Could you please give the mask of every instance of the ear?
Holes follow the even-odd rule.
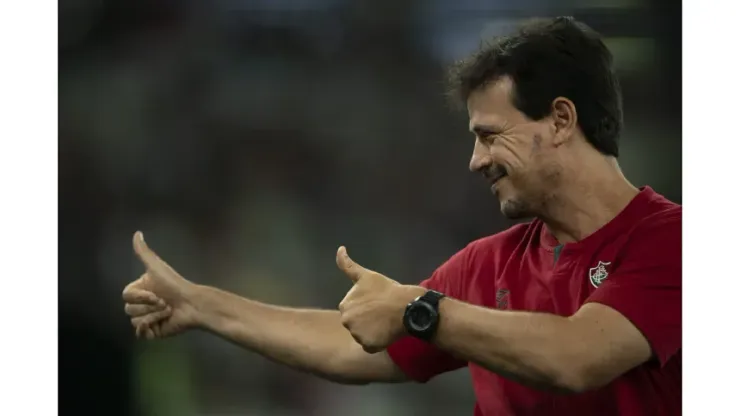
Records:
[[[577,128],[578,124],[577,113],[576,108],[572,101],[564,97],[557,97],[552,103],[552,107],[551,116],[554,122],[555,132],[554,142],[555,146],[559,146],[567,142],[573,135]]]

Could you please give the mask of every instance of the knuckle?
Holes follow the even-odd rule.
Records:
[[[364,351],[368,353],[373,354],[378,352],[378,349],[376,345],[370,344],[364,344],[363,347]]]
[[[356,339],[359,344],[363,346],[363,348],[368,347],[370,344],[366,336],[362,334],[355,334]]]
[[[347,297],[341,302],[339,306],[342,313],[346,313],[352,309],[353,304],[352,300]]]

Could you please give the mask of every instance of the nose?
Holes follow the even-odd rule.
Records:
[[[469,163],[469,170],[472,172],[479,172],[483,170],[487,169],[493,164],[491,154],[488,148],[477,139],[476,139],[473,152],[471,159]]]

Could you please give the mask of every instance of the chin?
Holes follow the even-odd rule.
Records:
[[[514,200],[508,199],[510,200],[502,200],[500,204],[500,209],[502,214],[508,219],[514,220],[518,220],[528,218],[533,216],[529,209],[527,209],[526,205],[520,201]]]

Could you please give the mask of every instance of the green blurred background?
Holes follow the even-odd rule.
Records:
[[[469,241],[509,227],[484,181],[466,170],[473,144],[465,114],[449,111],[442,96],[444,66],[476,49],[482,39],[504,32],[522,18],[571,14],[603,33],[615,56],[624,91],[625,119],[621,163],[628,177],[637,185],[648,184],[674,201],[681,202],[681,4],[654,0],[577,1],[389,0],[214,0],[208,1],[74,0],[60,3],[59,56],[60,414],[171,416],[220,415],[471,415],[474,399],[467,370],[445,375],[423,385],[343,387],[286,369],[209,335],[195,333],[160,342],[135,342],[120,300],[121,289],[143,271],[132,255],[130,241],[134,230],[145,230],[148,243],[184,275],[199,283],[215,285],[255,299],[287,305],[335,308],[350,286],[334,265],[334,250],[344,243],[358,262],[406,283],[418,282]]]

